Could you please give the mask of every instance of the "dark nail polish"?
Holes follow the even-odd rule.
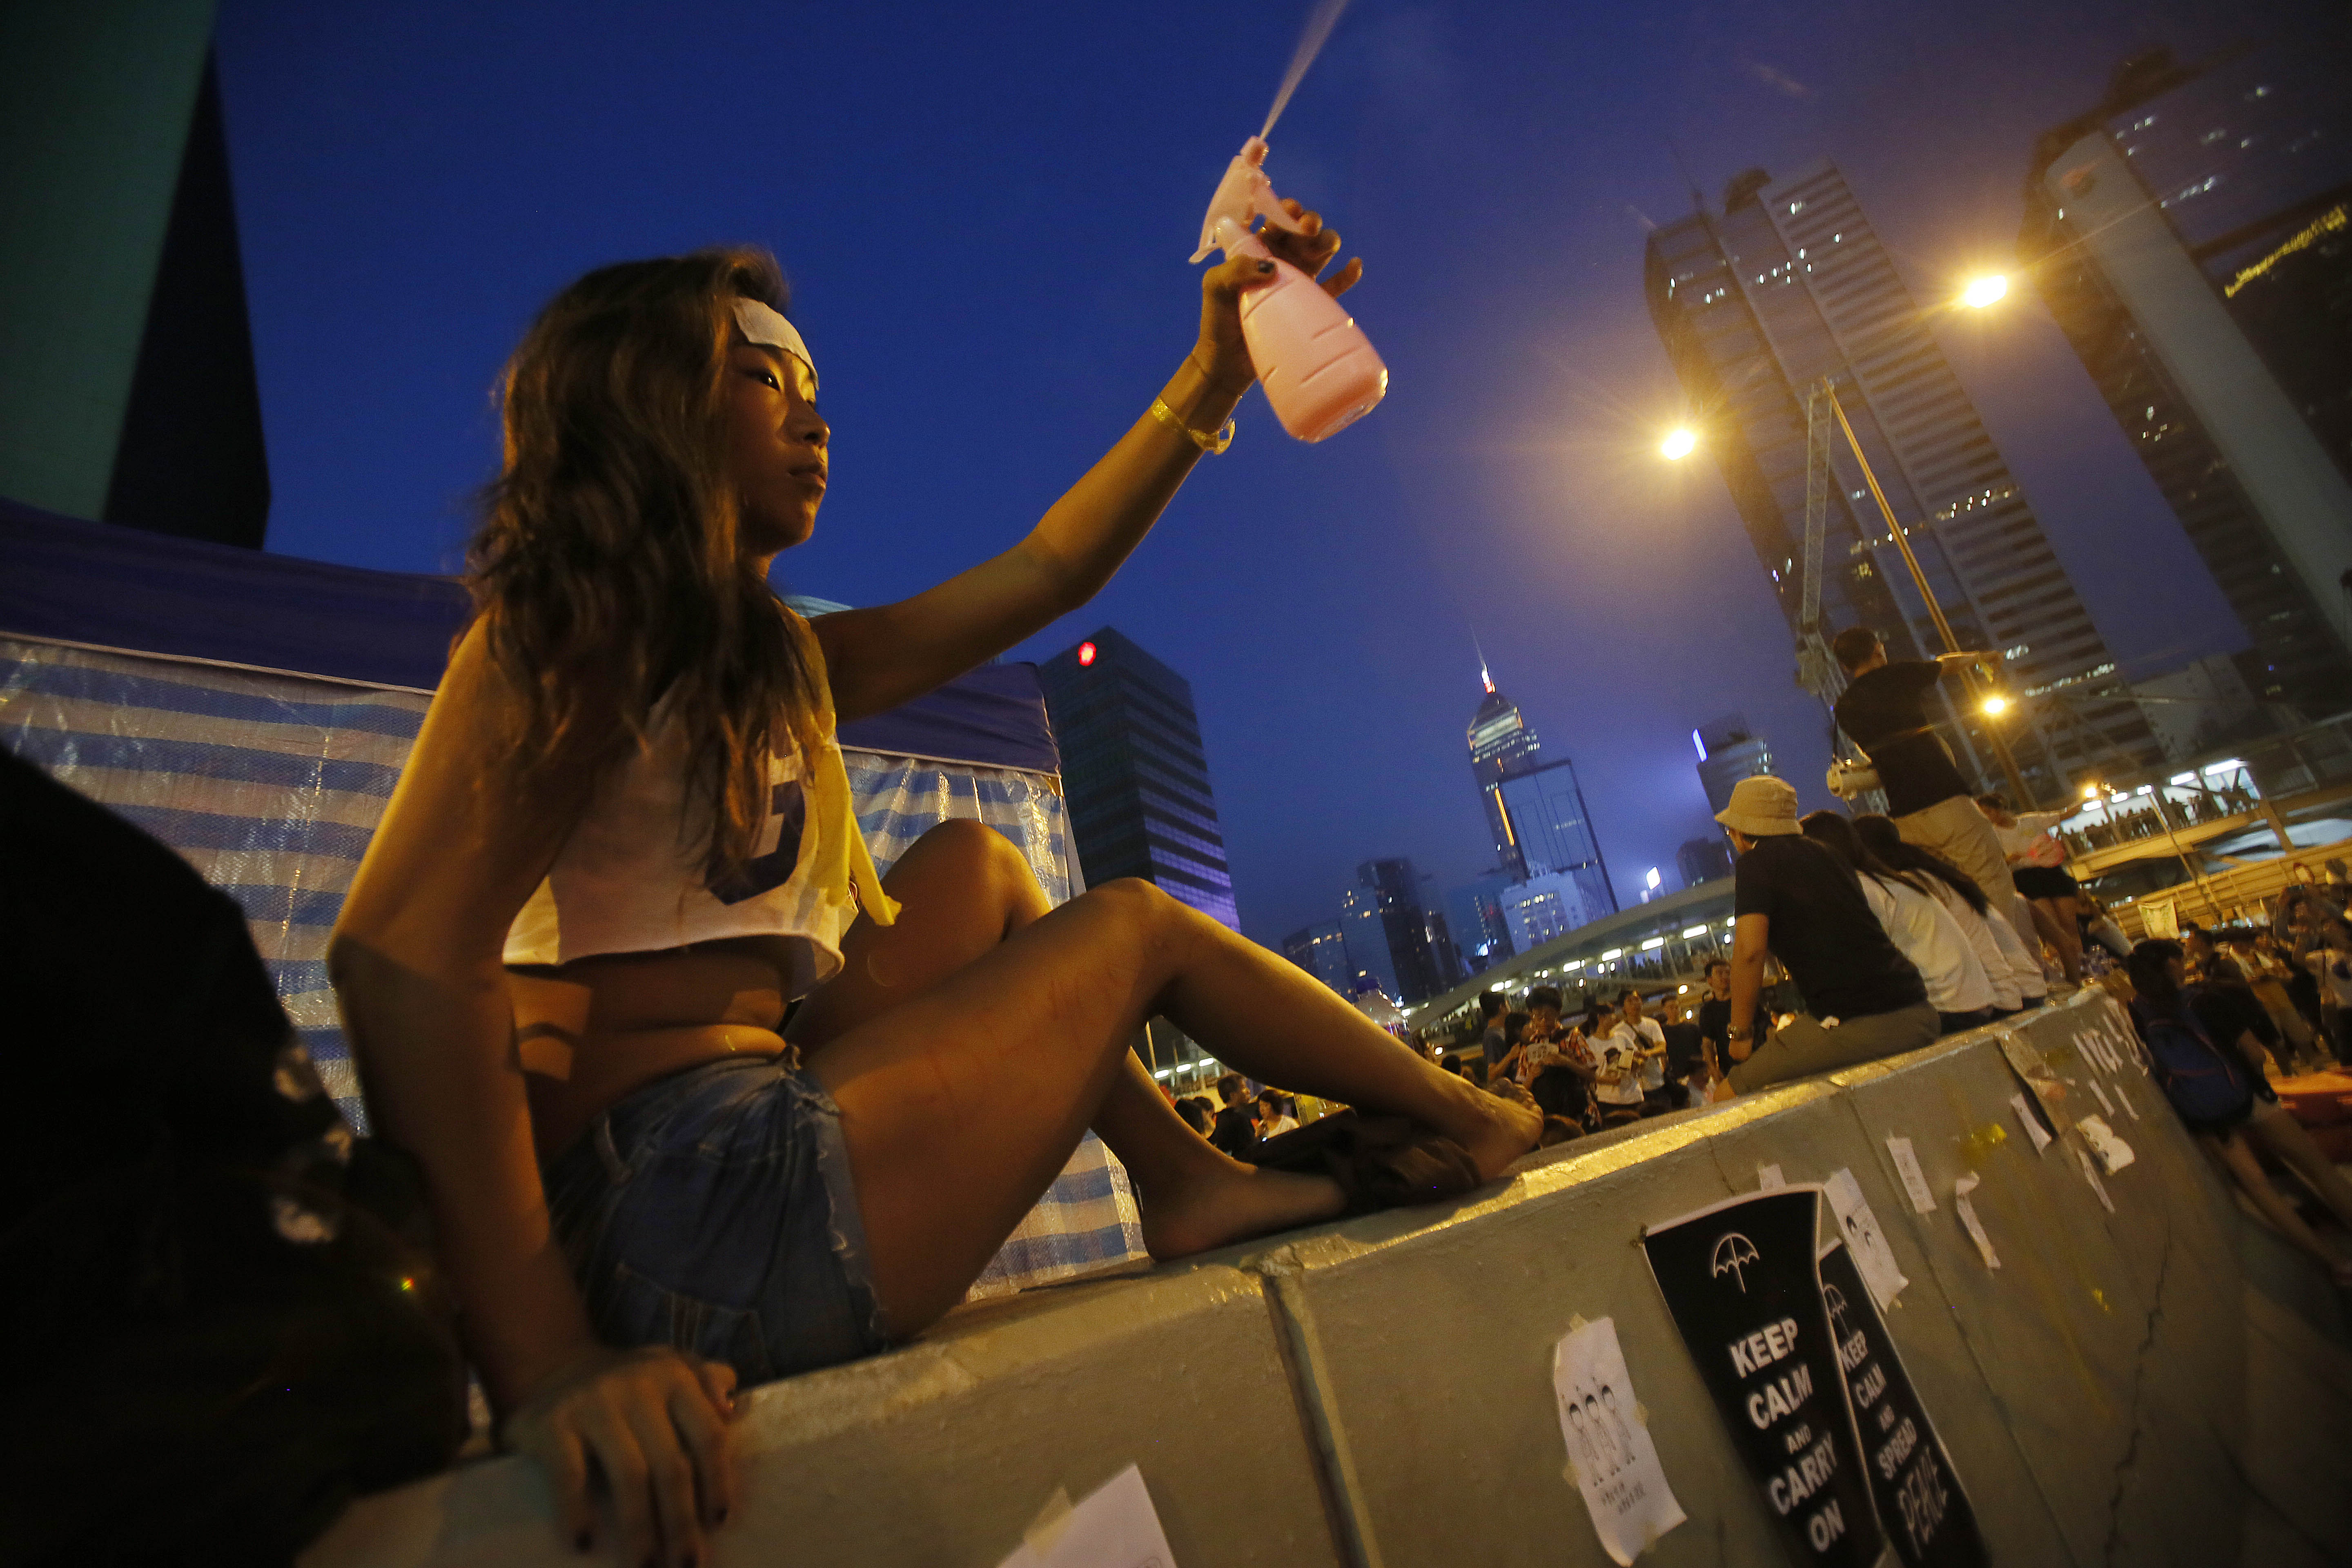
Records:
[[[1257,269],[1261,274],[1271,274],[1275,269],[1275,263],[1270,260],[1263,260],[1258,263]]]

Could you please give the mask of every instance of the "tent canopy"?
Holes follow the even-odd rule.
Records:
[[[0,499],[0,633],[427,691],[438,684],[450,644],[468,613],[467,596],[456,579],[342,566],[72,519]],[[844,747],[995,767],[1057,773],[1058,758],[1034,666],[984,666],[910,704],[843,726]]]

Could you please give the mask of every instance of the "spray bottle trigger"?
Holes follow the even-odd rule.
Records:
[[[1248,235],[1253,217],[1263,217],[1268,224],[1297,233],[1301,226],[1283,207],[1261,165],[1268,149],[1264,140],[1252,136],[1230,163],[1206,212],[1198,247],[1191,259],[1197,264],[1213,250],[1223,249],[1230,258],[1234,249],[1223,234],[1223,226],[1229,223],[1237,234]]]

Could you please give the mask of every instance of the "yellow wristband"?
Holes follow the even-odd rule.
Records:
[[[1185,436],[1203,452],[1212,455],[1221,455],[1229,448],[1235,432],[1235,423],[1230,416],[1219,430],[1211,434],[1192,429],[1160,398],[1156,397],[1150,408],[1150,415],[1163,425]]]

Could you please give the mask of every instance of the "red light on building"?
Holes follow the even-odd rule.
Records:
[[[1096,644],[1087,640],[1080,645],[1077,651],[1077,659],[1081,667],[1089,667],[1095,662],[1098,651]]]

